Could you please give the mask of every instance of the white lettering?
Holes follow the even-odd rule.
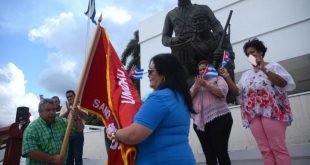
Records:
[[[118,85],[122,88],[121,99],[121,103],[124,103],[135,104],[135,100],[134,100],[129,88],[128,83],[127,84],[125,74],[122,70],[118,69],[117,72],[117,77],[119,80]]]
[[[98,109],[99,108],[100,100],[96,99],[94,99],[93,106],[94,108]]]
[[[108,119],[111,115],[111,110],[107,107],[109,106],[106,106],[104,102],[102,104],[99,99],[94,99],[93,104],[93,108],[100,110],[102,113],[103,114],[104,114],[105,119]]]

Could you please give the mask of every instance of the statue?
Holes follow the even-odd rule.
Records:
[[[206,5],[191,4],[191,0],[178,0],[178,7],[175,8],[167,13],[164,24],[162,35],[162,44],[165,46],[170,47],[173,55],[177,57],[187,70],[190,76],[189,79],[190,86],[193,82],[194,78],[198,73],[196,67],[199,61],[203,60],[207,60],[215,65],[215,67],[219,67],[222,61],[223,55],[223,50],[233,52],[229,37],[223,30],[222,26],[215,16],[211,9]],[[228,65],[224,65],[234,79],[234,58]],[[228,103],[235,103],[235,97],[229,92],[227,99]],[[219,48],[220,39],[222,35],[226,35],[222,47]]]

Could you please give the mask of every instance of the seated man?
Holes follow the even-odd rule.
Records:
[[[39,118],[33,121],[25,130],[23,137],[22,152],[22,156],[27,158],[26,160],[26,164],[63,164],[65,157],[60,155],[61,146],[63,141],[66,130],[67,124],[67,120],[56,116],[56,111],[54,103],[52,99],[44,99],[40,101],[38,109],[39,113]],[[75,110],[72,110],[70,114],[71,115],[75,116]]]

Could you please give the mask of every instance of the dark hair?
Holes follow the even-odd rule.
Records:
[[[153,62],[156,70],[159,75],[163,75],[165,78],[165,82],[164,87],[170,88],[174,91],[178,91],[184,97],[186,105],[188,106],[189,110],[191,113],[195,113],[195,112],[192,107],[192,101],[190,93],[190,88],[188,84],[187,83],[187,72],[185,69],[178,60],[177,58],[172,55],[167,53],[168,54],[160,54],[153,56],[149,63]]]
[[[39,103],[38,109],[39,113],[42,112],[44,105],[49,104],[53,104],[54,106],[54,104],[53,100],[48,98],[43,98],[45,99],[42,99]]]
[[[73,90],[69,90],[65,92],[67,93],[65,94],[72,93],[75,97],[75,92]]]
[[[58,96],[53,96],[52,99],[55,99],[60,100]]]
[[[253,39],[246,42],[243,47],[244,52],[246,55],[247,56],[248,56],[247,51],[248,48],[252,47],[256,49],[256,51],[264,53],[262,55],[263,59],[265,55],[265,54],[267,50],[267,49],[262,41],[258,40],[257,38],[253,38]]]
[[[204,64],[208,65],[209,64],[210,64],[208,60],[201,60],[198,64],[197,66]]]

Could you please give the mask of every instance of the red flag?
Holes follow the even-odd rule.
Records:
[[[109,40],[106,32],[104,28],[98,26],[95,36],[85,69],[80,87],[81,89],[80,106],[81,108],[94,113],[101,117],[104,123],[106,128],[111,127],[118,129],[128,126],[133,122],[133,118],[140,107],[142,103],[137,91],[136,91],[132,82],[112,45]],[[118,145],[113,141],[108,154],[108,164],[119,165],[131,165],[135,164],[135,160],[136,150],[135,146],[123,144]]]
[[[132,66],[129,72],[129,76],[133,75],[135,71],[134,70],[135,66]]]

